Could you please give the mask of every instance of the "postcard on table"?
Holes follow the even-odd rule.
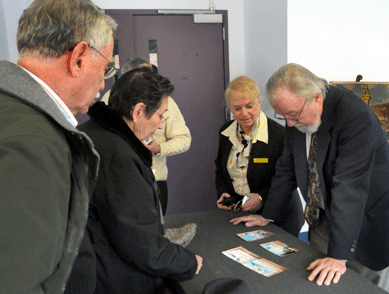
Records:
[[[255,231],[247,232],[243,233],[235,234],[239,237],[245,240],[246,241],[253,241],[263,239],[268,237],[272,235],[274,235],[275,234],[268,231],[262,230],[257,230]]]
[[[297,249],[288,247],[288,245],[282,242],[277,240],[278,241],[266,242],[268,243],[259,244],[260,246],[277,255],[282,257],[289,254],[300,251]]]
[[[226,256],[240,263],[244,266],[264,276],[269,277],[281,272],[287,270],[287,268],[285,268],[259,256],[241,246],[234,248],[221,252]]]
[[[288,269],[281,266],[263,258],[260,259],[257,259],[247,263],[243,264],[246,267],[258,273],[267,277],[269,277],[279,273]]]

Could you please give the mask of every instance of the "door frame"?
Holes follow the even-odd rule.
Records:
[[[127,15],[123,23],[120,22],[117,30],[120,31],[121,27],[127,28],[132,27],[134,15],[166,15],[158,12],[158,10],[132,9],[106,9],[105,11],[110,15],[114,14],[119,15]],[[223,41],[223,53],[224,89],[228,86],[230,80],[229,73],[229,62],[228,39],[228,17],[227,10],[215,10],[216,14],[223,14],[223,20],[222,24],[224,32]],[[134,41],[133,30],[128,30],[129,32],[128,38],[125,40],[120,40],[118,45],[119,53],[119,59],[120,57],[120,46],[126,46],[131,54],[129,56],[135,56],[135,46]],[[229,116],[227,117],[227,111],[224,119],[229,120]],[[186,13],[181,14],[175,14],[178,15],[189,15]],[[125,60],[119,60],[120,63]]]

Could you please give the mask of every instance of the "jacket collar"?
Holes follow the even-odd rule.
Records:
[[[319,168],[323,167],[325,158],[323,155],[327,154],[327,150],[331,140],[330,132],[334,126],[334,95],[337,88],[331,85],[326,94],[326,97],[323,102],[323,112],[321,118],[321,124],[318,130],[318,134],[317,153],[322,155],[317,157],[317,163]]]
[[[150,150],[140,141],[118,113],[106,106],[104,102],[97,102],[89,109],[88,114],[92,120],[96,123],[121,137],[125,141],[130,145],[142,160],[146,166],[151,167],[152,163],[152,154]]]
[[[257,120],[257,125],[256,134],[253,140],[253,144],[257,142],[258,141],[264,142],[264,143],[268,144],[268,133],[267,118],[265,114],[261,111],[260,110],[259,116]],[[236,137],[237,133],[237,123],[235,119],[232,124],[224,130],[221,134],[229,138],[231,142],[235,145],[238,141]]]
[[[99,157],[93,146],[92,142],[88,136],[73,126],[65,117],[51,97],[49,97],[46,91],[22,68],[8,61],[0,61],[0,91],[16,98],[36,109],[40,111],[51,118],[64,129],[73,134],[77,134],[83,137],[89,148],[98,159]]]
[[[0,61],[0,91],[19,99],[53,118],[58,124],[69,131],[79,133],[79,132],[74,126],[70,124],[51,97],[49,97],[47,93],[25,70],[18,66],[7,61]]]
[[[26,69],[22,67],[20,68],[24,69],[39,85],[40,83],[41,87],[45,89],[45,90],[58,105],[58,106],[63,114],[71,124],[75,127],[77,126],[78,122],[67,106],[59,96],[42,80],[34,74]]]

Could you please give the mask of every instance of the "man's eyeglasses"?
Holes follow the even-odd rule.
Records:
[[[115,68],[115,65],[113,61],[109,61],[101,52],[94,47],[88,44],[90,48],[94,50],[102,56],[102,57],[108,61],[108,63],[105,69],[104,79],[108,79],[114,76],[118,70],[118,69]]]
[[[299,117],[301,116],[301,112],[302,113],[306,103],[306,100],[304,100],[304,102],[303,106],[300,111],[295,117],[291,118],[287,118],[283,116],[276,113],[275,112],[274,118],[278,119],[279,120],[288,120],[290,121],[299,122]]]
[[[94,50],[102,56],[108,63],[105,68],[104,79],[108,79],[114,76],[118,70],[119,69],[115,68],[115,65],[113,61],[109,61],[101,52],[94,47],[89,44],[88,44],[90,48]],[[71,52],[73,51],[75,46],[73,46],[68,50]]]

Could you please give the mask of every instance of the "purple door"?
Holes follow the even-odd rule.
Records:
[[[175,90],[172,95],[179,107],[191,132],[192,138],[191,148],[187,152],[167,158],[169,200],[167,214],[173,214],[216,209],[215,168],[214,161],[217,155],[218,139],[218,130],[225,121],[225,105],[223,94],[228,82],[227,41],[223,39],[223,28],[226,24],[226,15],[224,11],[224,23],[199,24],[193,22],[193,15],[162,15],[152,11],[107,10],[106,12],[119,21],[119,27],[115,39],[119,39],[119,54],[121,62],[130,57],[138,56],[149,60],[149,40],[156,40],[158,67],[160,74],[169,78],[175,86]]]

